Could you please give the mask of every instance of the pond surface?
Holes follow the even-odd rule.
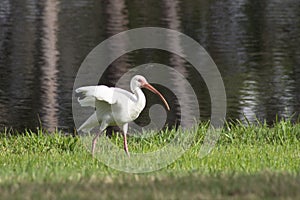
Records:
[[[52,130],[56,128],[72,131],[74,127],[72,115],[72,95],[73,85],[77,71],[84,59],[91,50],[101,42],[113,35],[125,30],[148,26],[170,28],[181,32],[191,37],[202,45],[214,60],[223,78],[226,90],[227,100],[227,119],[243,119],[245,115],[250,121],[265,120],[270,123],[275,120],[276,115],[282,117],[299,116],[300,109],[300,0],[236,0],[232,1],[220,0],[190,0],[186,1],[166,0],[151,0],[147,1],[133,0],[128,1],[122,0],[100,1],[92,0],[71,0],[67,1],[57,0],[24,0],[20,1],[2,0],[0,9],[0,128],[9,127],[20,130],[27,128],[36,128],[41,121],[43,127]],[[99,77],[100,83],[113,86],[124,73],[136,66],[147,63],[161,63],[176,68],[184,74],[187,79],[197,83],[191,86],[202,93],[199,98],[202,119],[208,119],[210,115],[211,104],[208,90],[201,77],[195,76],[192,66],[181,58],[170,53],[153,50],[139,50],[126,54],[118,59],[112,64],[103,77]],[[180,113],[173,112],[171,118],[172,123],[180,118]],[[143,113],[140,122],[147,124],[147,114]],[[154,101],[150,97],[149,104]]]

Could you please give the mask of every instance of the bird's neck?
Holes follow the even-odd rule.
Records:
[[[143,109],[145,106],[146,101],[145,96],[142,90],[140,89],[142,88],[137,87],[139,88],[137,88],[133,91],[136,97],[136,101],[137,99],[136,103],[139,108]]]

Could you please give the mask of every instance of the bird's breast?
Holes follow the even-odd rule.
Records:
[[[143,109],[144,109],[145,105],[141,105],[134,103],[130,103],[125,106],[124,104],[120,105],[116,105],[112,106],[112,111],[114,119],[117,123],[127,123],[135,120],[140,114]]]
[[[137,119],[143,109],[142,107],[142,109],[137,106],[135,106],[130,112],[130,117],[132,120],[132,121],[136,119],[136,117]]]

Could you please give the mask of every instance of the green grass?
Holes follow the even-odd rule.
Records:
[[[262,198],[267,199],[279,198],[284,199],[293,199],[300,195],[300,123],[293,124],[288,120],[277,121],[272,127],[260,123],[244,125],[240,122],[228,122],[220,132],[220,138],[210,154],[200,160],[199,153],[208,125],[204,124],[199,125],[190,148],[175,162],[158,171],[141,174],[127,174],[110,168],[99,161],[91,157],[89,149],[85,148],[80,137],[66,136],[59,132],[47,134],[40,129],[34,132],[28,131],[22,134],[14,135],[6,131],[0,134],[0,199],[14,198],[19,199],[42,199],[51,199],[55,198],[64,199],[86,198],[123,199],[140,199],[141,195],[146,199],[202,199],[231,198],[239,199],[243,198],[252,199]],[[152,137],[144,138],[128,137],[128,144],[130,152],[150,152],[160,148],[174,138],[174,131],[165,131]],[[122,149],[122,137],[114,134],[109,140]]]

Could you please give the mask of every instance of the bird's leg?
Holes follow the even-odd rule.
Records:
[[[126,134],[125,133],[123,134],[124,138],[124,149],[126,153],[128,156],[129,158],[130,156],[130,155],[128,151],[127,140]]]
[[[93,139],[92,142],[92,157],[94,157],[94,153],[97,141],[98,138],[100,134],[104,131],[107,126],[107,124],[102,122],[100,128],[100,130]]]
[[[94,152],[97,141],[97,140],[99,136],[102,132],[98,132],[94,138],[93,137],[92,144],[92,157],[94,157]]]
[[[128,151],[127,140],[127,135],[128,127],[128,123],[127,123],[123,125],[123,130],[124,144],[124,149],[126,153],[128,156],[129,158],[130,156],[130,155]]]

